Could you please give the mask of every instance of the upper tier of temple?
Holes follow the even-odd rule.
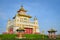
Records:
[[[23,7],[22,5],[21,7],[18,11],[18,12],[22,11],[27,12]]]

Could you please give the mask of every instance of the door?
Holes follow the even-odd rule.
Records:
[[[33,29],[31,28],[25,28],[25,34],[32,34],[33,33]]]

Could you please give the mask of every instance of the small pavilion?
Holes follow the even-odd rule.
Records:
[[[56,39],[56,34],[55,34],[57,31],[53,29],[51,29],[47,32],[49,33],[48,36],[50,39]]]
[[[17,32],[17,38],[21,39],[24,38],[24,34],[25,30],[20,28],[16,30]]]

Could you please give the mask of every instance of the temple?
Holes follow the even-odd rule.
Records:
[[[35,21],[32,21],[29,19],[33,17],[31,16],[26,14],[27,11],[25,10],[23,6],[21,6],[21,7],[17,12],[17,13],[13,18],[12,20],[9,19],[7,23],[7,31],[6,29],[7,33],[16,33],[17,31],[16,30],[20,28],[25,30],[24,34],[25,33],[26,34],[31,34],[40,33],[39,29],[38,20],[35,16],[33,20]]]

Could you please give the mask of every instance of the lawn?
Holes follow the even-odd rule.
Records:
[[[49,39],[47,35],[44,35],[44,38],[43,35],[39,34],[27,34],[23,35],[27,38],[23,39],[18,39],[16,38],[16,34],[0,34],[0,40],[52,40],[54,39]],[[58,40],[60,40],[60,38],[55,39]]]

